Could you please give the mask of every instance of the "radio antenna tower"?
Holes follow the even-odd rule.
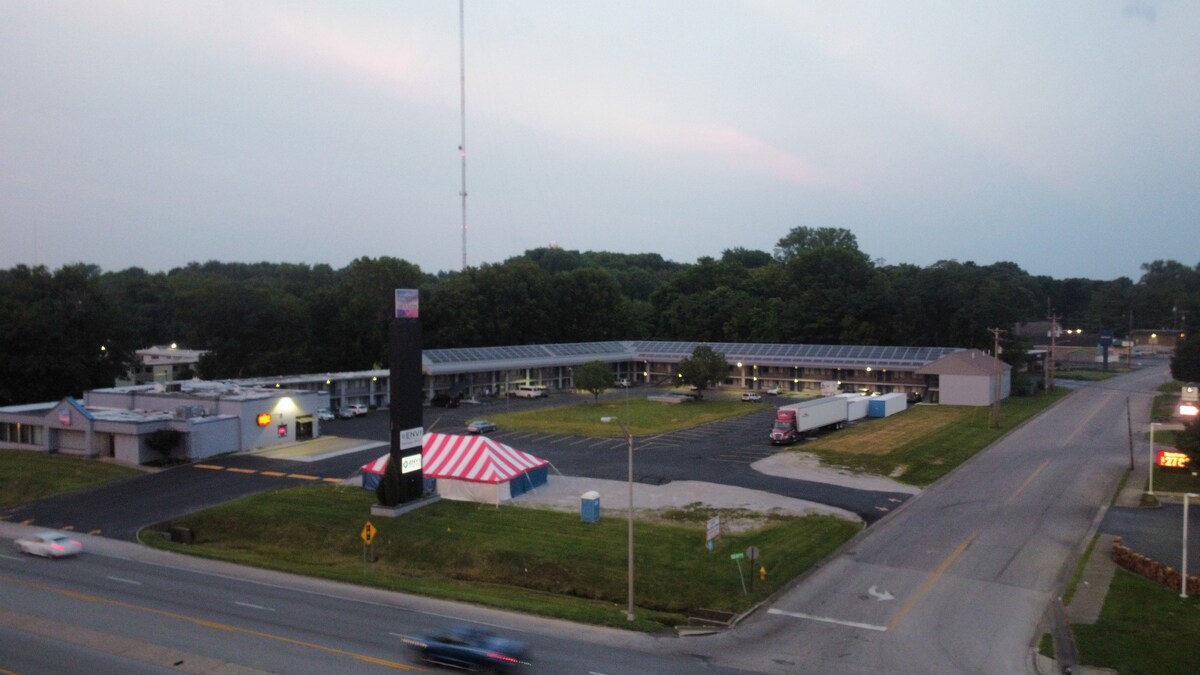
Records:
[[[462,270],[465,271],[467,267],[467,200],[466,177],[466,132],[465,109],[465,32],[464,28],[465,18],[465,0],[460,0],[460,110],[461,132],[459,151],[461,160],[461,187],[460,194],[462,202]]]

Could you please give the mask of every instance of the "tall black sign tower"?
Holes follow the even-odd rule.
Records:
[[[421,498],[423,490],[422,444],[423,430],[422,397],[422,354],[418,291],[414,289],[395,289],[395,314],[390,326],[390,461],[400,468],[400,502],[405,503]]]

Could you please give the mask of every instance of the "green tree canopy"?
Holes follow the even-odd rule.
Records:
[[[683,384],[696,387],[700,398],[703,398],[704,391],[714,384],[722,382],[728,373],[728,365],[724,354],[716,352],[708,345],[699,345],[693,349],[692,355],[681,360],[678,365],[678,370]]]
[[[607,363],[600,361],[592,361],[582,365],[574,371],[574,383],[576,388],[592,393],[596,402],[600,394],[614,385],[614,378],[611,367]]]

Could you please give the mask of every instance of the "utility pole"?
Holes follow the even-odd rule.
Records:
[[[988,331],[994,334],[994,346],[993,357],[994,361],[993,374],[993,396],[991,420],[991,428],[1000,428],[1000,396],[1001,392],[1000,379],[999,340],[1000,334],[1006,332],[1002,329],[998,328],[992,328]]]
[[[1045,365],[1044,377],[1045,379],[1045,389],[1048,393],[1053,390],[1054,384],[1055,353],[1056,349],[1056,339],[1058,331],[1058,322],[1061,317],[1055,314],[1051,313],[1048,317],[1050,321],[1049,335],[1051,344],[1050,349]]]

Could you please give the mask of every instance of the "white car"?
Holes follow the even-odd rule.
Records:
[[[364,404],[354,404],[340,408],[338,412],[338,417],[347,418],[351,418],[367,414],[369,412],[369,408]]]
[[[55,531],[44,531],[15,541],[16,546],[24,553],[51,558],[69,557],[81,553],[83,549],[81,542],[68,536],[64,533]]]
[[[779,395],[783,393],[782,387],[777,386],[770,388],[766,391],[767,394],[772,396]]]
[[[763,399],[760,394],[753,392],[746,392],[741,395],[741,400],[748,402],[759,402]]]
[[[327,408],[322,407],[317,409],[315,413],[316,418],[321,421],[326,421],[333,420],[335,417],[333,413]]]

